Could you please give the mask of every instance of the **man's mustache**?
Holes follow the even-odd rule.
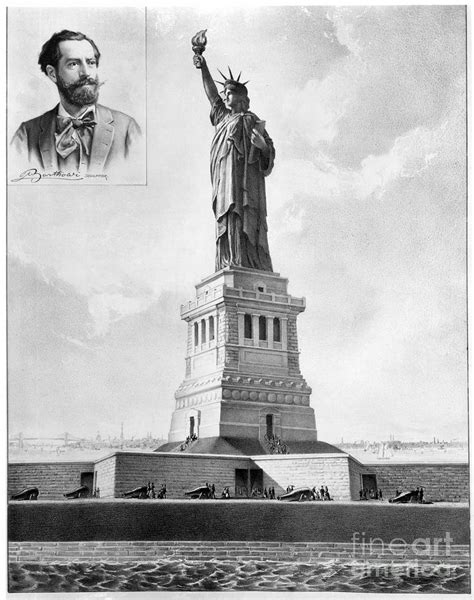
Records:
[[[94,85],[98,87],[103,85],[103,82],[99,82],[98,78],[87,77],[83,77],[85,78],[82,78],[78,81],[74,83],[68,84],[66,87],[71,90],[74,90],[84,86],[85,85]]]

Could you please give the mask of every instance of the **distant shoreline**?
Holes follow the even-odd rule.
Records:
[[[421,449],[410,452],[396,452],[391,457],[378,458],[376,453],[348,448],[345,444],[340,448],[363,464],[380,464],[411,463],[415,462],[424,463],[468,463],[469,457],[467,448],[453,448],[442,450]],[[37,451],[9,452],[8,462],[12,464],[16,463],[31,462],[63,462],[86,461],[95,461],[109,455],[113,452],[121,450],[128,452],[155,452],[149,448],[132,448],[126,447],[122,449],[113,447],[114,448],[103,448],[99,450],[79,449],[73,449],[59,453],[52,451]]]

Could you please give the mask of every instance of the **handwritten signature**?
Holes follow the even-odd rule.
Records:
[[[102,178],[106,180],[108,179],[107,174],[83,174],[75,172],[70,172],[56,171],[49,173],[41,173],[35,168],[29,168],[22,172],[18,177],[11,180],[12,182],[27,181],[32,183],[36,183],[42,180],[57,180],[80,181],[86,178]]]

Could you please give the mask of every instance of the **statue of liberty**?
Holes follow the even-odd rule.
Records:
[[[264,178],[272,172],[275,154],[273,144],[265,129],[265,123],[249,110],[249,99],[246,83],[240,83],[240,75],[235,79],[230,69],[228,78],[223,75],[223,99],[221,98],[202,53],[207,42],[204,30],[193,37],[194,65],[201,70],[204,89],[211,105],[210,120],[216,131],[211,146],[210,160],[212,188],[212,205],[216,221],[216,271],[225,267],[238,266],[267,271],[272,271],[267,235],[265,183]]]

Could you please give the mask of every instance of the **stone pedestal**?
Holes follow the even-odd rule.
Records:
[[[264,443],[265,436],[273,435],[285,442],[317,440],[314,412],[309,405],[311,390],[300,373],[297,334],[297,317],[305,308],[305,300],[287,295],[287,281],[278,274],[235,267],[219,271],[203,280],[196,287],[196,298],[181,307],[181,318],[188,323],[185,378],[175,394],[176,402],[169,435],[169,442],[181,442],[194,434],[201,438],[217,437],[257,439]]]

